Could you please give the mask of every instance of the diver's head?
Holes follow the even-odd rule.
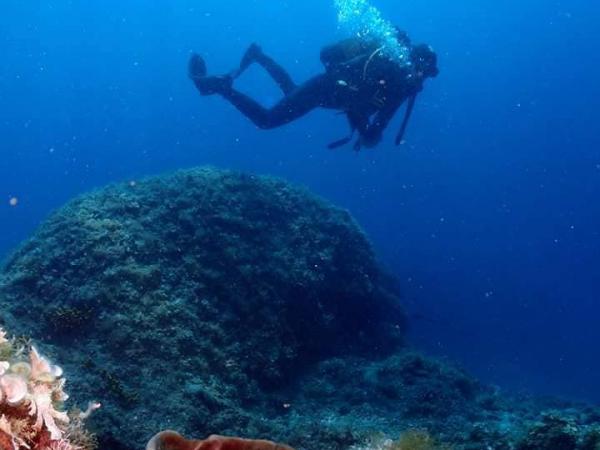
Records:
[[[415,45],[411,50],[411,54],[410,58],[417,72],[422,75],[423,78],[431,77],[435,77],[439,74],[439,70],[437,66],[437,56],[431,47],[425,44]]]

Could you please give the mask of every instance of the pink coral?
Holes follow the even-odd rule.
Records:
[[[56,378],[62,376],[63,370],[58,366],[53,366],[44,358],[39,354],[36,348],[32,346],[30,352],[31,378],[34,380],[43,380],[48,378],[48,376]]]
[[[44,424],[50,433],[51,440],[58,440],[62,438],[63,432],[56,424],[55,419],[65,424],[69,422],[69,418],[67,414],[56,410],[52,404],[52,391],[48,386],[42,385],[35,385],[29,398],[30,403],[29,410],[29,415],[36,418],[35,424],[33,425],[34,429],[41,431]]]
[[[0,376],[4,374],[9,368],[10,367],[10,363],[7,361],[0,361]]]
[[[83,422],[90,412],[100,406],[94,403],[88,410],[88,414],[80,417],[75,414],[72,424],[66,412],[60,410],[60,406],[68,397],[64,391],[65,379],[61,368],[52,364],[33,347],[26,357],[26,346],[17,346],[14,340],[7,340],[5,331],[0,328],[0,341],[6,361],[0,361],[0,450],[30,449],[35,450],[91,450],[94,446],[93,436],[86,434],[82,427]],[[88,440],[79,442],[76,436],[89,436]]]
[[[78,450],[77,448],[73,446],[70,442],[64,439],[59,440],[51,442],[49,446],[48,445],[47,450]]]
[[[26,382],[20,377],[16,375],[10,374],[5,374],[0,379],[0,387],[6,398],[6,402],[12,405],[15,405],[23,401],[26,397],[28,393],[28,387]]]

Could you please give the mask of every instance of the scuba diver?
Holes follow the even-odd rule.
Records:
[[[297,86],[283,67],[266,55],[258,45],[252,44],[245,53],[238,68],[230,73],[218,76],[207,76],[206,62],[197,54],[192,54],[188,67],[189,76],[202,96],[220,94],[261,129],[272,129],[291,122],[318,107],[337,110],[346,114],[351,130],[351,135],[330,144],[328,148],[337,148],[350,142],[358,131],[358,138],[354,146],[355,151],[363,147],[372,148],[380,142],[384,130],[400,106],[407,100],[406,113],[396,140],[396,145],[401,143],[418,94],[422,90],[425,79],[438,75],[437,56],[428,45],[412,45],[406,33],[398,30],[396,38],[399,44],[408,50],[408,61],[395,61],[386,55],[380,41],[351,38],[323,48],[320,57],[326,71]],[[271,108],[266,108],[248,96],[234,89],[233,83],[253,62],[262,66],[282,90],[284,97]]]

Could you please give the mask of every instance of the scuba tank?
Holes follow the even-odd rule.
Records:
[[[350,64],[360,59],[366,59],[378,47],[375,41],[356,38],[349,38],[323,48],[320,53],[320,60],[328,72],[336,69],[340,66]]]

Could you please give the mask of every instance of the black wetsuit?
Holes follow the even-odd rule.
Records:
[[[252,60],[264,68],[276,82],[285,96],[271,108],[266,108],[248,96],[231,87],[218,92],[248,118],[258,127],[264,129],[275,128],[293,121],[318,107],[343,111],[347,115],[352,131],[358,131],[362,139],[357,142],[357,148],[363,143],[374,145],[380,140],[383,131],[404,101],[412,97],[422,89],[422,79],[414,76],[411,66],[399,64],[382,55],[381,50],[372,44],[362,43],[349,60],[344,60],[344,55],[337,54],[340,47],[339,43],[323,49],[321,58],[325,65],[326,71],[299,85],[295,84],[289,74],[274,60],[261,52]],[[348,142],[351,136],[338,142],[340,144]]]

